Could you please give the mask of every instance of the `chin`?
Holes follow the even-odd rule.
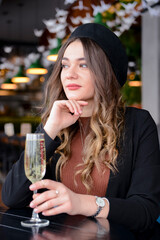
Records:
[[[68,100],[74,100],[79,101],[83,99],[77,96],[67,96]]]

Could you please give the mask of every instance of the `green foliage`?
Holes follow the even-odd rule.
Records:
[[[120,39],[126,50],[127,56],[130,58],[135,60],[137,65],[137,68],[140,69],[141,59],[141,41],[140,36],[141,32],[139,28],[138,30],[136,26],[135,28],[132,28],[127,31],[124,32],[120,37]]]
[[[129,86],[129,80],[127,80],[127,81],[124,86],[123,86],[121,90],[123,98],[123,99],[128,106],[135,104],[140,104],[141,102],[141,87],[134,87]]]

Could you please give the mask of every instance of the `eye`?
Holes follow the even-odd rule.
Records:
[[[66,64],[61,64],[61,67],[64,68],[68,68],[68,65]]]
[[[84,68],[88,68],[88,67],[86,63],[82,63],[81,62],[80,67]]]

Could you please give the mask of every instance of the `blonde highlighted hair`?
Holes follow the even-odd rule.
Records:
[[[92,181],[91,174],[94,164],[99,170],[101,163],[110,169],[114,173],[118,172],[117,163],[117,159],[119,152],[119,145],[124,126],[124,118],[125,110],[120,91],[120,86],[117,80],[107,57],[103,50],[92,40],[85,38],[78,38],[81,42],[84,49],[84,53],[87,64],[93,75],[95,92],[94,99],[94,109],[90,121],[90,130],[85,140],[87,144],[84,144],[83,155],[84,160],[79,171],[78,168],[75,174],[75,176],[80,173],[82,182],[85,186],[88,192],[92,189]],[[42,118],[42,122],[44,125],[49,115],[54,101],[61,99],[66,99],[66,97],[62,87],[60,76],[61,72],[61,61],[65,50],[70,43],[77,39],[71,38],[62,47],[59,52],[58,58],[52,74],[47,83],[46,87]],[[56,166],[56,177],[60,173],[61,176],[62,167],[66,164],[71,154],[71,150],[70,148],[73,137],[79,127],[78,120],[75,124],[66,129],[64,129],[58,134],[62,142],[56,152],[61,154]]]

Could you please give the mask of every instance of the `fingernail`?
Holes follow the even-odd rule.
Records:
[[[30,206],[32,209],[34,206],[34,205],[31,201]]]
[[[34,185],[30,185],[29,189],[30,188],[31,191],[34,187]]]

